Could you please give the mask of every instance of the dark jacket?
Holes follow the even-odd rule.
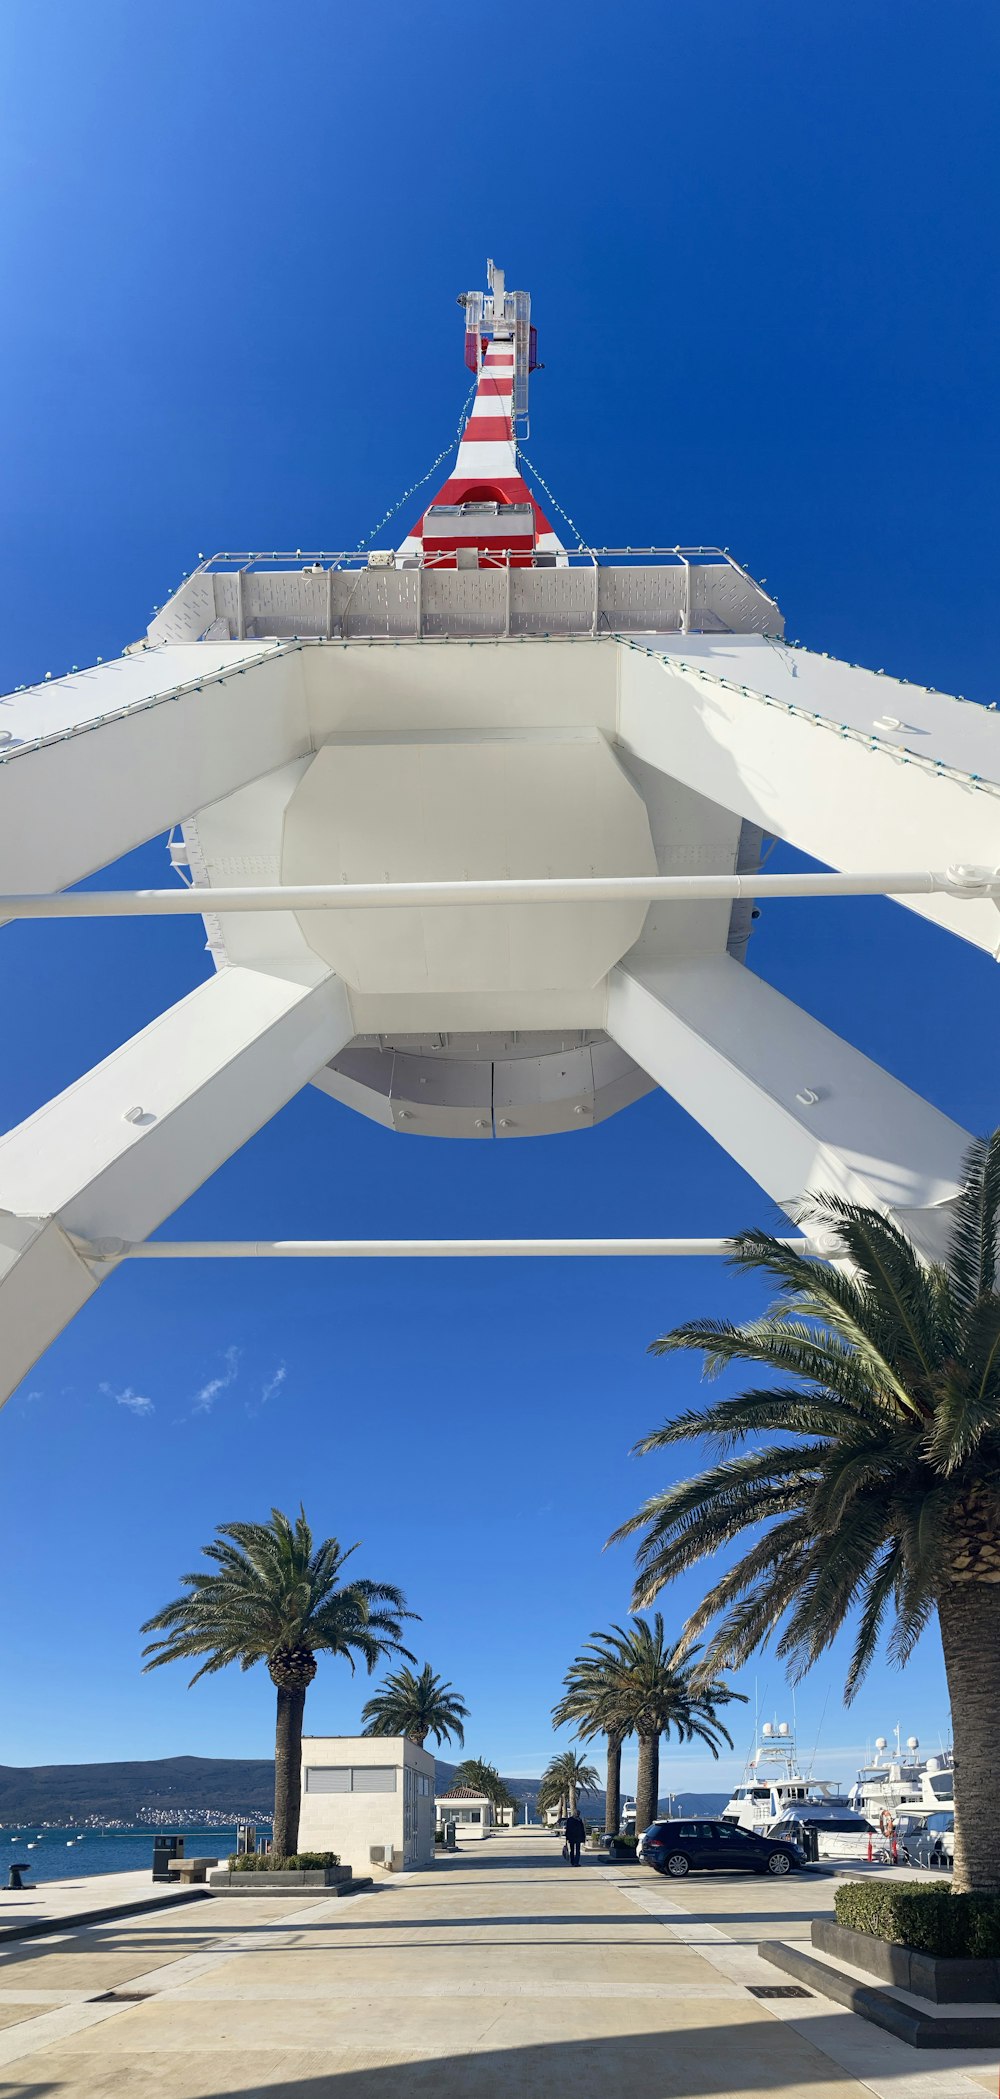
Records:
[[[582,1844],[586,1835],[585,1825],[579,1816],[567,1816],[565,1827],[565,1837],[568,1844]]]

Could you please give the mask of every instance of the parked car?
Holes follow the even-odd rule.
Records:
[[[804,1854],[796,1842],[760,1836],[726,1820],[658,1820],[643,1833],[639,1841],[639,1857],[658,1872],[679,1879],[692,1870],[726,1870],[755,1872],[780,1877],[805,1863]]]
[[[928,1813],[920,1824],[908,1830],[898,1838],[900,1859],[904,1864],[951,1871],[954,1863],[954,1813],[948,1809]]]

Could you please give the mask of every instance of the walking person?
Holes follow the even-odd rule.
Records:
[[[585,1826],[578,1814],[572,1813],[566,1817],[565,1828],[565,1837],[570,1866],[579,1866],[580,1862],[581,1847],[586,1834]]]

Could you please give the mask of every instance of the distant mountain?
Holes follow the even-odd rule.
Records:
[[[182,1756],[160,1760],[29,1767],[0,1767],[0,1822],[27,1820],[73,1822],[89,1816],[114,1821],[153,1811],[174,1817],[187,1811],[213,1810],[236,1816],[271,1815],[274,1796],[273,1760],[233,1760]]]
[[[73,1823],[90,1816],[111,1822],[158,1814],[176,1821],[188,1813],[212,1813],[233,1817],[269,1817],[273,1806],[274,1768],[271,1759],[244,1760],[179,1756],[160,1760],[23,1767],[0,1766],[0,1824],[32,1820]],[[727,1794],[685,1792],[673,1799],[673,1812],[716,1814],[726,1805]],[[519,1777],[504,1780],[515,1799],[534,1816],[540,1779]],[[437,1759],[434,1779],[438,1792],[445,1791],[454,1778],[458,1764]],[[583,1797],[584,1816],[598,1820],[604,1812],[604,1791]],[[661,1797],[659,1812],[668,1813],[667,1800]]]

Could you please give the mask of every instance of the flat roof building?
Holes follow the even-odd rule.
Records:
[[[299,1850],[331,1850],[358,1875],[367,1874],[379,1866],[415,1868],[431,1865],[434,1855],[434,1757],[406,1737],[304,1737],[302,1747],[302,1791]],[[381,1849],[382,1859],[371,1856]]]
[[[438,1823],[453,1821],[456,1825],[456,1836],[460,1841],[481,1840],[490,1835],[495,1823],[495,1811],[492,1802],[483,1794],[470,1787],[458,1785],[437,1796],[436,1805]]]

